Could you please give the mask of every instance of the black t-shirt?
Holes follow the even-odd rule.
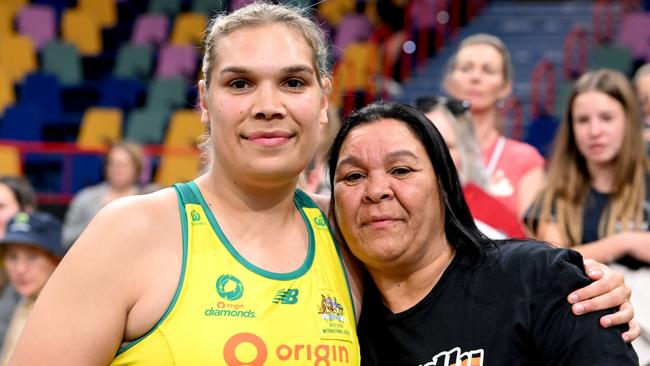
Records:
[[[638,365],[637,357],[631,346],[622,342],[621,333],[626,327],[605,329],[600,327],[599,318],[610,311],[603,311],[574,317],[566,299],[569,292],[586,285],[591,281],[583,274],[582,257],[574,251],[554,248],[537,242],[513,242],[498,245],[487,250],[486,257],[477,267],[468,256],[458,253],[437,284],[427,296],[412,308],[394,315],[382,303],[375,288],[367,290],[359,326],[363,365],[392,365],[434,366],[468,365],[463,360],[472,359],[471,365],[572,365]]]

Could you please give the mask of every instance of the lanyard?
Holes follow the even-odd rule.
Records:
[[[488,163],[486,167],[486,172],[488,178],[492,176],[494,172],[502,154],[505,146],[506,141],[505,137],[501,136],[497,142],[495,147],[491,155]]]

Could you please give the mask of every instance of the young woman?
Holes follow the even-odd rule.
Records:
[[[630,285],[638,284],[638,289],[634,289],[633,303],[643,332],[650,332],[650,294],[646,291],[650,276],[650,165],[644,153],[644,145],[640,115],[632,86],[622,73],[606,69],[586,73],[575,84],[569,98],[565,121],[558,132],[552,157],[549,165],[548,182],[532,214],[539,222],[533,228],[540,239],[577,250],[585,257],[608,263],[617,262],[623,265]]]
[[[310,364],[357,365],[360,361],[356,335],[354,297],[360,289],[352,276],[349,288],[342,262],[323,213],[309,196],[296,188],[299,176],[315,153],[320,125],[327,123],[328,83],[326,68],[327,45],[317,24],[285,6],[255,3],[212,20],[207,31],[203,67],[204,80],[199,82],[201,119],[210,129],[204,144],[209,158],[209,171],[192,182],[146,195],[118,199],[102,209],[64,258],[40,296],[13,356],[13,365],[92,365],[121,364],[171,365]],[[626,291],[617,275],[609,273],[596,285],[578,290],[582,300],[613,291],[582,303],[588,310],[622,304],[620,293]],[[610,318],[615,322],[626,322],[632,317],[628,308]]]
[[[513,212],[521,218],[535,198],[541,188],[544,175],[544,161],[540,154],[530,145],[504,137],[500,131],[501,123],[499,111],[504,99],[512,92],[513,71],[509,52],[501,40],[494,36],[485,34],[476,34],[463,40],[455,54],[450,59],[445,76],[444,85],[450,95],[457,99],[470,101],[471,107],[471,114],[482,155],[482,161],[487,171],[489,182],[489,192]]]
[[[349,118],[334,142],[329,167],[334,193],[331,208],[341,233],[353,254],[364,263],[376,287],[368,286],[359,326],[363,364],[370,365],[604,365],[638,365],[634,350],[620,338],[622,329],[604,329],[593,326],[597,313],[582,317],[574,317],[563,297],[567,290],[590,282],[582,272],[582,257],[573,251],[553,248],[543,243],[520,241],[499,242],[488,239],[479,232],[462,196],[457,194],[461,188],[453,162],[442,138],[426,117],[412,107],[396,104],[376,104],[363,108]]]

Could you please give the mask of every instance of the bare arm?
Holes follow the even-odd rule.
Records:
[[[10,365],[106,365],[111,361],[128,331],[127,322],[130,311],[138,304],[149,277],[147,277],[150,245],[155,215],[148,213],[151,208],[143,205],[141,199],[129,198],[114,202],[99,213],[60,264],[40,295],[14,352]]]
[[[543,187],[545,176],[543,167],[540,167],[532,169],[525,174],[520,180],[517,188],[518,216],[520,219],[524,217],[525,213],[537,197]]]

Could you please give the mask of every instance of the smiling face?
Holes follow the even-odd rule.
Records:
[[[511,90],[511,82],[505,78],[505,66],[503,57],[497,49],[491,45],[478,43],[464,46],[457,53],[454,65],[446,80],[446,88],[453,97],[457,99],[470,101],[472,112],[481,112],[496,108],[497,101],[508,96]]]
[[[578,150],[585,159],[588,165],[609,165],[614,164],[622,145],[625,131],[625,113],[620,102],[608,95],[598,91],[587,91],[576,96],[572,106],[572,126]]]
[[[335,212],[339,228],[354,255],[370,268],[383,268],[387,266],[406,266],[417,262],[433,249],[433,243],[444,236],[444,216],[439,200],[436,175],[423,145],[403,122],[391,119],[383,119],[379,121],[362,124],[351,130],[343,142],[335,174],[334,192],[335,196]]]
[[[317,76],[311,49],[298,32],[282,24],[272,24],[241,28],[219,39],[215,49],[216,56],[208,91],[204,83],[200,83],[202,122],[210,124],[214,150],[213,169],[220,174],[231,174],[234,180],[257,184],[264,181],[294,181],[312,157],[318,144],[319,125],[327,123],[327,100]]]

